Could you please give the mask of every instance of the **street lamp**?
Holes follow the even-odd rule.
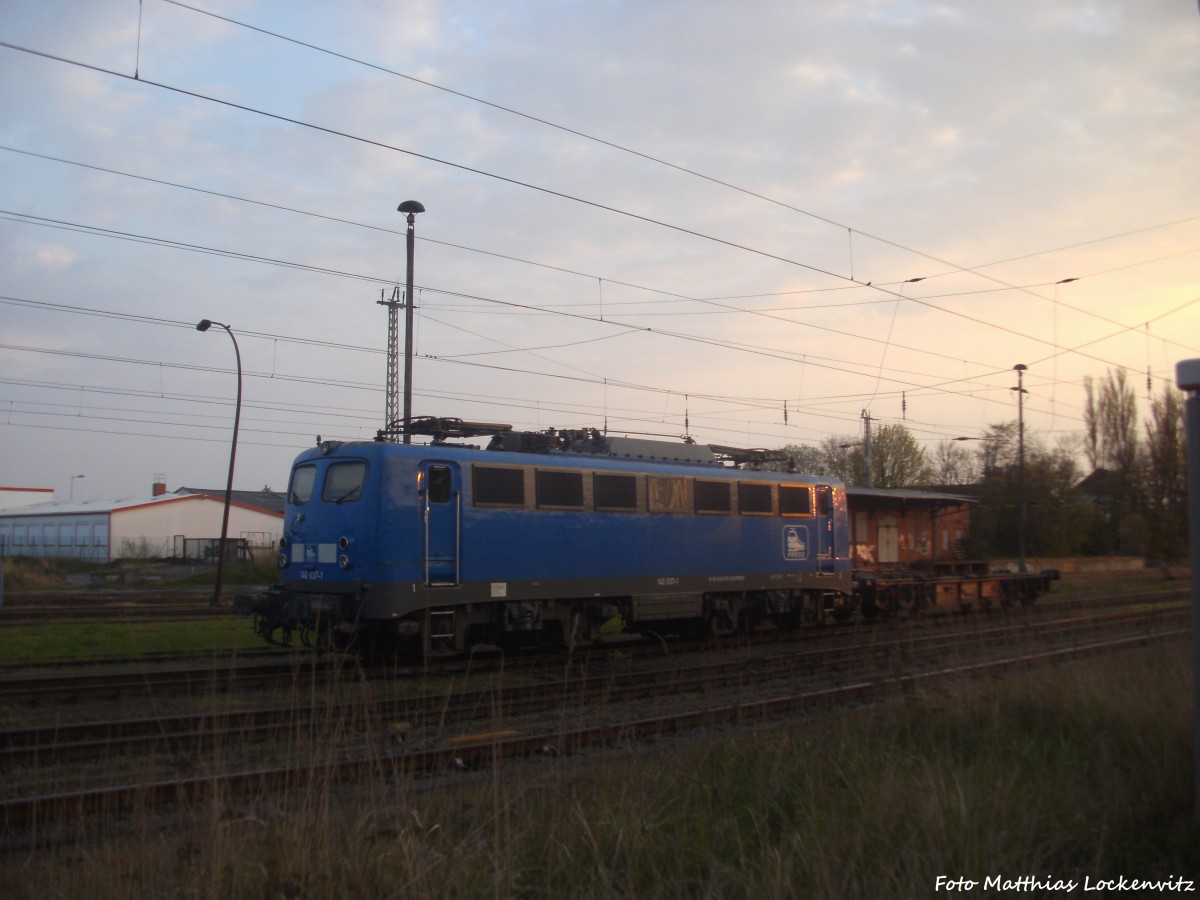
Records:
[[[1193,632],[1193,658],[1200,661],[1200,568],[1196,565],[1200,557],[1200,359],[1180,360],[1176,365],[1176,380],[1178,388],[1185,393],[1185,424],[1187,444],[1187,463],[1190,557],[1192,572],[1191,592]],[[1196,783],[1200,785],[1200,663],[1193,662],[1193,679],[1195,748],[1194,769]],[[1196,791],[1194,803],[1194,816],[1200,821],[1200,791]]]
[[[242,398],[242,368],[239,347],[230,326],[203,318],[195,328],[201,332],[206,332],[214,325],[223,328],[233,341],[237,366],[237,391],[234,423],[223,512],[222,528],[217,561],[216,583],[210,605],[219,606],[225,555],[237,444],[240,421],[240,410]]]
[[[1019,505],[1018,532],[1019,571],[1025,573],[1025,555],[1026,551],[1025,542],[1026,520],[1024,431],[1023,422],[1023,397],[1026,392],[1023,388],[1023,373],[1029,368],[1023,364],[1018,364],[1013,367],[1018,376],[1018,386],[1010,389],[1017,392],[1019,407],[1018,432],[1018,446],[1019,450],[1018,465],[1018,483]]]
[[[412,384],[412,341],[414,300],[413,295],[413,263],[415,236],[415,214],[424,212],[425,208],[419,201],[409,200],[401,203],[396,209],[407,216],[406,253],[407,267],[405,317],[405,350],[403,406],[403,444],[411,444],[409,429],[411,418]]]
[[[69,482],[69,500],[73,501],[73,486],[76,479],[84,478],[86,475],[80,474],[71,476]]]

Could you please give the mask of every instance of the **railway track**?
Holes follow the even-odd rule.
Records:
[[[302,651],[285,651],[274,647],[239,651],[235,658],[266,659],[262,665],[238,665],[233,657],[206,657],[199,665],[170,667],[169,663],[197,657],[193,654],[148,654],[129,660],[101,659],[85,664],[72,663],[68,674],[27,675],[28,670],[60,669],[64,664],[16,667],[22,674],[7,673],[0,666],[0,702],[35,704],[48,701],[137,694],[143,696],[189,695],[203,689],[229,690],[287,685],[295,676],[297,667],[304,667],[306,675],[326,675],[335,670],[331,662],[338,657],[317,657]],[[1057,610],[1081,610],[1097,607],[1110,608],[1163,603],[1188,597],[1183,587],[1139,592],[1110,598],[1087,596],[1050,599],[1036,607],[1042,615]],[[511,656],[501,659],[498,653],[493,663],[485,657],[466,661],[449,661],[417,667],[402,667],[401,673],[442,674],[469,670],[484,671],[490,666],[534,668],[568,660],[566,654],[550,658],[534,656]],[[801,640],[811,642],[849,631],[868,631],[876,625],[841,625],[829,628],[806,631]],[[795,635],[767,631],[748,638],[756,642],[795,642]],[[677,641],[666,645],[674,652],[707,649],[710,645],[704,641]],[[962,620],[958,615],[938,614],[918,620],[944,625]],[[655,654],[662,645],[652,644],[643,648],[632,646],[622,647],[622,652],[633,654]],[[386,667],[364,670],[368,676],[397,671]],[[610,652],[611,648],[598,647],[596,653]],[[78,671],[85,666],[96,671]]]
[[[250,647],[222,653],[209,650],[181,651],[149,651],[129,657],[105,656],[84,659],[68,658],[10,663],[0,663],[0,682],[9,680],[35,677],[32,672],[61,673],[67,669],[83,674],[100,670],[119,671],[126,669],[144,669],[148,666],[178,664],[199,661],[211,668],[214,664],[231,665],[238,660],[292,660],[298,657],[308,658],[311,654],[274,647]]]
[[[234,619],[234,614],[227,608],[204,605],[172,605],[159,607],[143,606],[45,608],[7,608],[0,613],[0,626],[36,625],[51,622],[148,622],[181,621],[203,619]]]
[[[853,655],[844,648],[798,648],[753,660],[726,659],[640,671],[566,672],[559,682],[462,692],[453,696],[443,692],[382,702],[360,716],[345,717],[375,730],[375,735],[356,734],[315,758],[300,758],[289,748],[287,763],[244,767],[239,771],[185,778],[164,778],[78,790],[33,793],[0,801],[0,823],[11,836],[37,823],[199,798],[293,787],[315,777],[348,782],[367,772],[408,775],[469,767],[481,761],[545,752],[561,754],[604,743],[793,713],[815,705],[855,702],[942,678],[1005,671],[1013,667],[1111,651],[1188,634],[1186,607],[1178,607],[1102,614],[1044,622],[1034,631],[1016,624],[977,630],[976,634],[911,635],[860,646]],[[251,711],[244,714],[144,721],[142,725],[110,723],[75,730],[8,732],[0,735],[6,750],[0,770],[11,770],[35,760],[49,762],[53,755],[112,758],[150,748],[164,754],[173,745],[187,752],[308,732],[309,725],[296,721],[297,709]],[[646,717],[639,706],[631,718],[628,706],[637,700],[653,699],[656,706],[665,696],[679,697],[674,709]],[[403,750],[383,726],[403,717]],[[480,735],[462,734],[481,719],[489,724]],[[765,685],[771,697],[755,698]],[[157,735],[135,733],[158,727]]]
[[[0,703],[20,703],[34,704],[53,699],[111,696],[136,693],[141,695],[190,694],[286,684],[301,676],[324,675],[343,664],[343,660],[292,657],[288,661],[245,665],[211,662],[205,666],[186,668],[145,668],[140,666],[132,670],[45,675],[0,679]]]
[[[402,720],[415,730],[435,719],[456,724],[491,715],[499,702],[507,715],[535,713],[567,698],[582,705],[631,701],[664,689],[677,693],[706,690],[721,677],[735,676],[739,685],[756,684],[823,670],[855,668],[876,672],[914,655],[942,651],[961,653],[986,644],[1020,639],[1025,626],[1009,625],[983,631],[902,637],[853,647],[797,648],[756,658],[750,670],[744,658],[616,672],[609,665],[591,666],[591,671],[559,672],[556,678],[529,685],[461,691],[451,696],[439,691],[395,698],[355,700],[363,709],[350,709],[344,717],[358,722],[393,723]],[[211,711],[184,715],[48,725],[0,730],[0,770],[36,762],[45,764],[83,758],[101,758],[153,749],[165,752],[194,751],[205,747],[275,738],[327,713],[324,709],[304,710],[292,705],[258,709]],[[1076,636],[1122,624],[1147,624],[1178,618],[1178,608],[1143,612],[1129,612],[1047,622],[1039,627],[1040,638],[1047,641],[1063,633]]]
[[[130,591],[126,592],[102,592],[82,594],[50,594],[28,593],[6,595],[0,611],[0,626],[34,625],[50,622],[94,622],[109,621],[130,622],[171,621],[193,619],[234,618],[231,606],[213,606],[210,602],[210,592],[187,591],[171,592]]]

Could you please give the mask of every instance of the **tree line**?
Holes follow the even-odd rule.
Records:
[[[1187,470],[1183,395],[1169,384],[1150,403],[1148,420],[1139,426],[1135,391],[1122,368],[1099,379],[1085,378],[1084,432],[1048,441],[1045,436],[1025,428],[1023,467],[1017,421],[989,425],[980,437],[945,440],[927,451],[902,423],[885,424],[869,431],[869,457],[862,436],[832,436],[818,445],[790,445],[784,449],[796,470],[834,474],[848,485],[941,490],[973,498],[970,554],[981,558],[1018,555],[1022,468],[1024,479],[1026,556],[1107,555],[1138,555],[1161,560],[1179,560],[1187,555]]]

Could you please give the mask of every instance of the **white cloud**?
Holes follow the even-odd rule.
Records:
[[[51,243],[35,243],[28,245],[23,254],[19,248],[13,261],[15,266],[50,274],[60,273],[73,265],[77,259],[77,255],[75,251],[61,244]]]
[[[237,328],[259,421],[238,461],[247,483],[279,482],[293,450],[316,434],[368,435],[383,404],[380,354],[283,342],[275,334],[383,349],[385,313],[374,301],[403,271],[402,199],[419,199],[417,285],[424,287],[419,345],[417,368],[419,411],[549,425],[560,408],[577,424],[655,417],[679,424],[688,393],[693,433],[729,442],[731,429],[766,445],[794,439],[778,422],[778,400],[802,400],[813,418],[791,415],[811,434],[854,430],[886,360],[875,416],[899,416],[898,390],[913,390],[908,412],[932,433],[971,431],[1012,411],[982,397],[1024,359],[1033,385],[1058,381],[1054,427],[1071,427],[1064,397],[1080,377],[1120,364],[1140,373],[1149,361],[1164,379],[1196,333],[1200,306],[1096,344],[1089,356],[1056,353],[1047,340],[1068,348],[1159,316],[1195,286],[1200,229],[1194,149],[1200,142],[1196,9],[1143,4],[1134,16],[1118,0],[1012,7],[979,2],[547,4],[340,4],[212,4],[219,13],[470,94],[748,189],[759,198],[537,121],[167,4],[146,4],[138,47],[137,6],[63,1],[27,6],[6,20],[11,41],[127,74],[139,63],[142,82],[0,51],[0,144],[329,216],[316,218],[0,151],[5,209],[126,232],[126,241],[0,220],[2,293],[171,320],[177,329],[91,318],[79,332],[97,354],[159,360],[163,368],[78,360],[62,381],[193,394],[178,410],[228,400],[230,373],[171,369],[173,363],[230,369],[227,342],[187,326],[205,316]],[[219,463],[172,437],[161,440],[196,484],[222,482]],[[53,482],[36,449],[43,431],[5,431],[26,479]],[[69,315],[22,310],[23,336],[51,347]],[[146,84],[155,80],[365,139],[361,142]],[[772,319],[681,299],[780,294],[790,290],[826,291],[730,304],[773,308]],[[196,252],[208,247],[368,277],[360,280]],[[877,287],[922,275],[903,292],[959,314],[893,301]],[[120,463],[138,454],[109,452],[114,480],[141,487],[149,476]],[[0,399],[49,400],[40,388],[7,385]],[[1079,276],[1058,298],[1111,321],[1054,305],[1054,281]],[[138,242],[136,234],[196,245],[191,251]],[[31,371],[26,357],[0,356],[6,372]],[[1017,257],[972,276],[953,269]],[[1051,420],[1031,401],[1031,428]],[[618,322],[646,329],[613,337]],[[657,390],[617,389],[620,380]]]

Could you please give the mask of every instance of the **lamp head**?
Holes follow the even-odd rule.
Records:
[[[420,202],[413,200],[408,200],[403,202],[398,206],[397,210],[402,213],[410,214],[421,213],[425,212],[425,208]]]
[[[1179,389],[1186,392],[1200,391],[1200,359],[1189,359],[1176,362],[1176,381]]]
[[[213,323],[207,319],[202,319],[196,326],[196,330],[201,332],[205,332],[210,329]]]

